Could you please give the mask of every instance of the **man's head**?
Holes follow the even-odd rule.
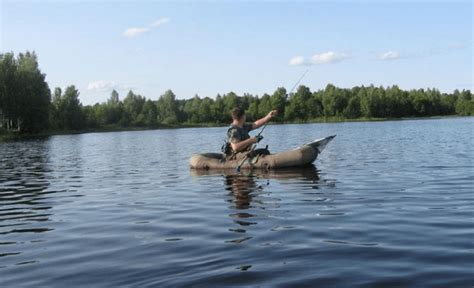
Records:
[[[241,123],[245,122],[246,119],[245,110],[244,110],[240,108],[236,107],[231,112],[231,114],[233,121],[241,122]]]

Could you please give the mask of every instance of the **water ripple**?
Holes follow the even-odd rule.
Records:
[[[221,139],[227,128],[186,129],[69,135],[0,144],[0,287],[91,286],[219,287],[223,286],[310,287],[471,287],[474,279],[471,269],[474,265],[474,195],[472,117],[438,120],[267,126],[265,138],[272,151],[280,151],[323,136],[337,134],[336,138],[320,156],[315,166],[266,172],[204,171],[189,171],[187,160],[192,153],[218,150],[218,145],[209,139]]]

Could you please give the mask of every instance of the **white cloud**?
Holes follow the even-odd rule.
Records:
[[[112,81],[98,80],[99,81],[94,81],[89,83],[87,87],[87,90],[91,91],[100,92],[107,92],[118,88],[118,86],[116,82]]]
[[[96,80],[98,81],[93,81],[88,83],[87,88],[88,91],[95,92],[111,92],[112,90],[123,91],[121,92],[132,90],[133,87],[126,85],[122,85],[114,81],[100,80]]]
[[[382,53],[378,55],[378,59],[381,60],[394,60],[400,58],[400,53],[395,51],[388,51],[383,53]]]
[[[149,32],[158,27],[169,22],[171,19],[167,17],[164,17],[159,19],[144,27],[135,27],[129,28],[124,31],[122,35],[125,37],[131,38],[139,36],[145,33]]]
[[[313,55],[310,60],[312,64],[325,64],[330,63],[339,62],[349,57],[348,56],[348,55],[344,53],[341,53],[330,51],[322,53]]]
[[[289,64],[289,65],[293,66],[297,66],[302,65],[304,64],[305,60],[303,56],[297,56],[290,59]]]
[[[167,17],[163,17],[165,18],[161,18],[153,22],[150,26],[151,27],[157,27],[163,24],[168,23],[171,19]]]
[[[126,29],[123,33],[123,36],[131,38],[134,37],[138,36],[151,30],[148,28],[143,28],[132,27],[134,28],[130,28]]]
[[[293,66],[310,65],[315,65],[331,63],[339,62],[347,58],[348,58],[348,54],[330,51],[326,52],[320,53],[319,54],[315,54],[307,61],[304,56],[296,56],[291,59],[290,58],[289,65]]]

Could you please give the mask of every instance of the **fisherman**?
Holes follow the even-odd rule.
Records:
[[[223,152],[227,155],[234,155],[240,152],[247,152],[251,149],[252,145],[259,142],[263,139],[263,135],[258,135],[254,137],[250,137],[249,132],[258,128],[264,125],[277,115],[277,110],[273,110],[269,112],[266,116],[258,120],[253,123],[246,123],[246,118],[245,111],[239,107],[232,109],[231,114],[233,122],[231,124],[227,132],[227,141],[223,148]],[[257,149],[252,152],[253,155],[268,155],[269,153],[268,149]]]

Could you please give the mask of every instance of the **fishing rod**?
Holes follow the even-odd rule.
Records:
[[[305,76],[308,72],[311,69],[306,69],[305,71],[299,79],[292,88],[289,94],[291,94],[297,86]]]
[[[299,79],[294,85],[290,91],[291,92],[286,95],[288,95],[292,94],[294,90],[302,80],[308,72],[310,70],[308,69],[307,68]],[[269,121],[265,123],[261,130],[257,135],[258,136],[260,136],[266,127],[269,122]]]
[[[258,142],[256,143],[255,143],[251,149],[246,155],[244,158],[236,168],[236,172],[240,172],[241,167],[244,163],[249,157],[251,153],[255,150],[256,147]],[[306,69],[302,75],[294,85],[290,91],[291,92],[286,95],[288,95],[292,94],[294,90],[302,80],[305,76],[308,73],[309,69]],[[259,138],[263,132],[269,122],[270,121],[267,121],[259,132],[256,137]]]

